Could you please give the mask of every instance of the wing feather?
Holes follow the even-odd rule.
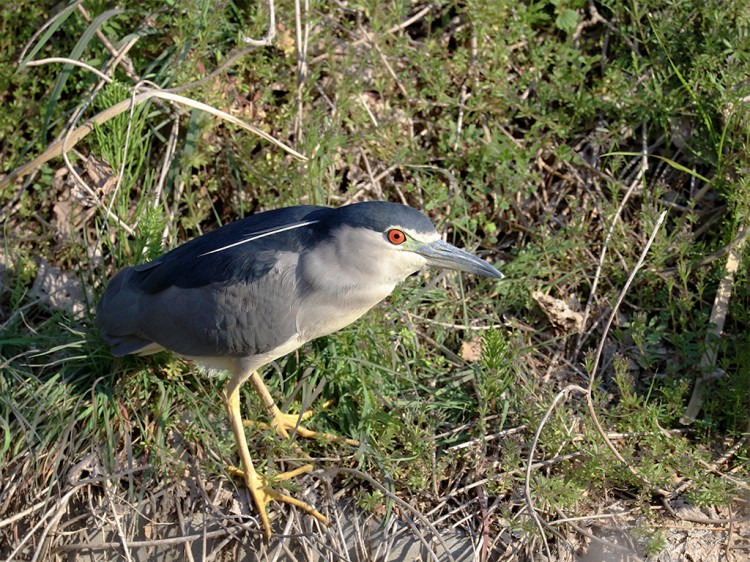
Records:
[[[297,295],[296,272],[299,255],[308,240],[309,228],[327,208],[307,206],[267,212],[238,221],[186,243],[151,262],[122,270],[111,281],[98,306],[97,323],[115,355],[153,352],[154,344],[189,356],[250,356],[270,351],[296,334],[296,319],[299,302]]]

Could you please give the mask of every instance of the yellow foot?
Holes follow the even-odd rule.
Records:
[[[270,479],[258,475],[253,467],[248,473],[235,467],[227,467],[228,472],[233,475],[242,478],[250,491],[259,514],[267,539],[271,538],[271,529],[267,511],[267,505],[272,500],[290,504],[299,508],[316,518],[325,525],[329,524],[328,519],[308,504],[290,496],[276,491],[269,486],[269,482],[287,480],[302,474],[311,472],[313,466],[308,464],[294,470],[279,474]]]
[[[301,414],[284,414],[277,409],[273,414],[273,419],[270,426],[274,428],[278,436],[285,439],[289,439],[289,433],[293,432],[305,438],[326,440],[341,443],[345,443],[354,446],[359,446],[359,441],[342,437],[332,434],[312,431],[300,425],[301,422],[310,418],[314,412],[310,410],[306,411]],[[269,428],[269,424],[247,420],[242,423],[247,427],[258,427],[266,429]],[[334,401],[326,401],[321,408],[325,408],[331,405]]]

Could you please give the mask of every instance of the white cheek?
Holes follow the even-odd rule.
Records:
[[[418,254],[406,251],[395,251],[389,254],[388,259],[382,266],[389,276],[391,281],[395,284],[399,283],[407,278],[407,277],[423,268],[426,264],[426,259]]]
[[[320,245],[310,254],[303,256],[303,274],[306,279],[316,285],[336,286],[341,289],[375,290],[379,286],[390,286],[389,290],[412,274],[426,265],[426,259],[415,253],[401,250],[389,244],[380,233],[343,227],[340,231],[336,240]]]
[[[305,328],[299,331],[301,339],[305,341],[336,331],[353,322],[373,306],[388,296],[397,285],[426,264],[426,259],[412,252],[403,251],[390,247],[380,234],[357,231],[341,232],[337,241],[318,246],[315,251],[302,256],[298,273],[305,292],[298,314],[298,326]],[[352,248],[363,248],[353,252]]]

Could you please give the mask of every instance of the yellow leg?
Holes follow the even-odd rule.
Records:
[[[302,437],[306,438],[327,440],[337,442],[346,443],[353,446],[359,446],[358,441],[341,437],[331,434],[312,431],[300,425],[300,422],[309,418],[314,413],[311,411],[307,411],[299,415],[282,413],[276,404],[262,379],[256,371],[250,376],[250,380],[265,406],[272,419],[271,425],[275,430],[278,436],[285,439],[289,439],[289,432],[293,431]],[[247,426],[268,427],[267,425],[257,422],[247,421],[243,423]],[[330,402],[326,402],[323,407],[330,405]]]
[[[243,470],[233,467],[228,467],[228,471],[234,475],[242,477],[251,493],[257,508],[267,538],[271,537],[271,528],[267,513],[267,506],[271,499],[293,505],[313,516],[327,526],[329,520],[308,504],[287,495],[277,492],[270,487],[267,479],[261,476],[255,471],[248,448],[241,416],[239,389],[244,377],[235,374],[227,385],[225,398],[228,414],[242,464]],[[300,468],[276,476],[274,480],[285,480],[312,470],[312,465],[306,465]]]

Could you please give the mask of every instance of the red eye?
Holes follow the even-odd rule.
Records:
[[[389,242],[395,245],[399,245],[403,244],[406,240],[406,236],[404,232],[396,228],[393,228],[388,231],[386,235]]]

